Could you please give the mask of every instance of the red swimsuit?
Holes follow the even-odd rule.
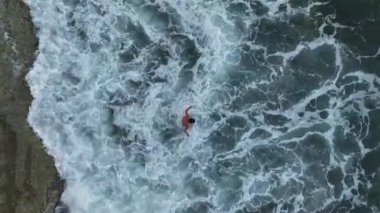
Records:
[[[187,131],[190,127],[191,125],[189,121],[190,117],[191,118],[188,112],[191,108],[191,106],[189,107],[185,110],[185,114],[182,119],[182,124],[184,128],[184,133],[185,131],[186,135],[190,135],[187,132]]]

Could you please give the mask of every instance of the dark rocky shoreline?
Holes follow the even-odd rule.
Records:
[[[63,181],[60,179],[51,156],[46,153],[41,141],[29,125],[27,121],[28,112],[32,99],[28,85],[24,78],[31,66],[35,58],[35,53],[37,50],[38,42],[34,32],[33,26],[27,5],[21,0],[0,0],[0,212],[7,213],[49,213],[53,212],[63,190]]]

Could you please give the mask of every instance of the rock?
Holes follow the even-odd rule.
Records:
[[[34,58],[34,54],[37,49],[37,40],[34,34],[33,27],[27,6],[20,0],[2,0],[0,4],[0,123],[0,212],[9,213],[48,213],[53,212],[63,190],[63,182],[59,177],[54,165],[52,157],[47,154],[40,140],[35,134],[27,122],[28,110],[32,100],[30,91],[24,78],[26,73],[33,63]]]

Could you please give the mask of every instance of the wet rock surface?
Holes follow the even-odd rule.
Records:
[[[37,39],[34,34],[28,7],[20,0],[0,0],[0,212],[5,213],[21,212],[30,213],[48,213],[53,212],[58,201],[63,188],[63,183],[60,179],[55,168],[53,160],[46,152],[40,140],[35,134],[28,124],[27,120],[28,110],[32,100],[30,91],[24,79],[25,75],[30,68],[35,58],[34,54],[37,49]]]

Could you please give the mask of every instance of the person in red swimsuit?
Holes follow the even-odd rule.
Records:
[[[189,135],[187,131],[191,126],[191,125],[195,123],[195,119],[191,117],[188,111],[192,108],[191,106],[189,107],[185,110],[185,114],[182,119],[182,124],[184,128],[184,132],[185,132],[188,137]]]

